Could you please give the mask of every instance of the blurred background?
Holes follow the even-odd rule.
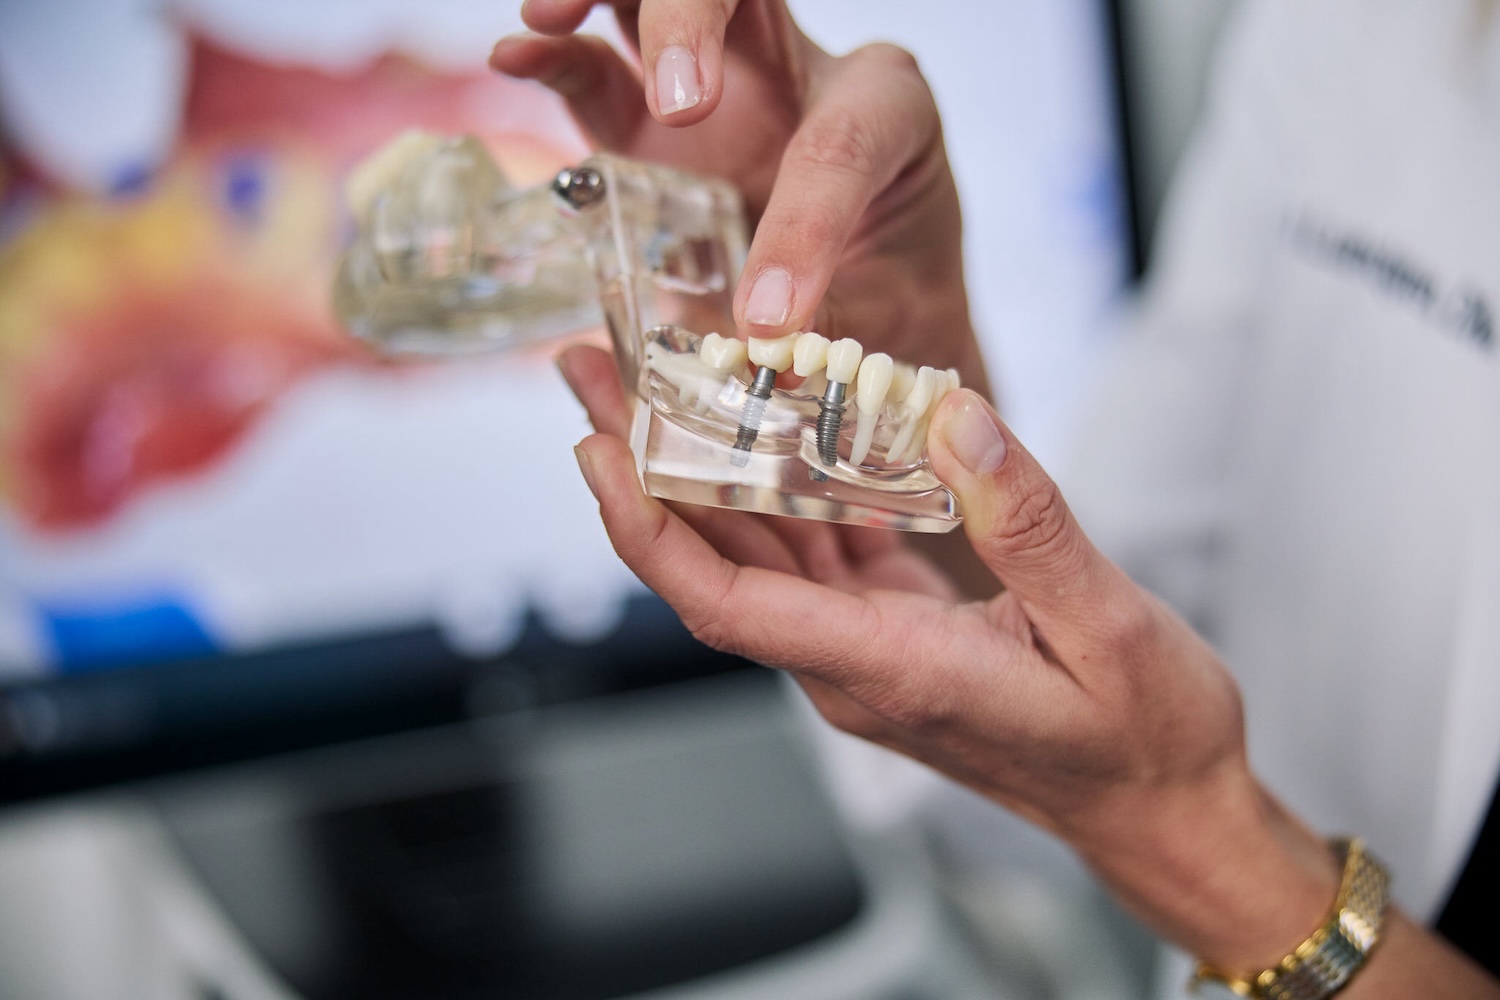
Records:
[[[405,127],[481,134],[518,183],[540,183],[586,148],[551,96],[484,71],[489,45],[520,26],[516,3],[447,1],[0,0],[0,950],[0,997],[871,998],[1144,996],[1152,948],[1041,835],[907,763],[828,732],[775,676],[697,646],[612,555],[569,450],[587,426],[543,348],[458,364],[388,365],[348,340],[329,315],[331,271],[351,228],[341,189],[349,167]],[[923,10],[890,0],[820,0],[797,12],[806,32],[833,52],[882,38],[912,49],[934,86],[964,204],[971,296],[1004,411],[1044,463],[1060,448],[1112,316],[1140,270],[1161,191],[1196,109],[1202,71],[1227,4],[1160,0],[1010,0]]]

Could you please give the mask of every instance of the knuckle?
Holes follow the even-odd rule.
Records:
[[[915,55],[908,50],[887,42],[875,42],[862,47],[850,55],[858,61],[862,71],[872,75],[922,117],[937,119],[936,101]]]
[[[1049,479],[1043,478],[1038,481],[1024,484],[1011,495],[1001,509],[997,527],[989,543],[1003,554],[1012,555],[1026,554],[1042,556],[1057,555],[1066,543],[1068,519],[1066,504],[1057,485]]]
[[[921,70],[916,56],[908,50],[890,42],[877,41],[861,46],[849,55],[854,58],[871,62],[878,69],[889,72],[896,72],[921,77]]]
[[[736,655],[739,651],[735,647],[733,631],[724,617],[720,615],[687,613],[682,615],[684,625],[696,640],[713,649]]]
[[[905,668],[884,678],[882,683],[864,692],[861,699],[870,711],[896,731],[917,735],[928,734],[944,729],[954,717],[954,708],[945,697],[943,685],[935,683],[939,665],[928,657],[917,655],[908,658]]]
[[[1160,620],[1148,603],[1123,595],[1100,602],[1095,611],[1095,626],[1099,639],[1107,648],[1120,651],[1128,660],[1148,654],[1156,647],[1161,631]]]
[[[732,607],[732,583],[715,593],[702,595],[690,606],[678,608],[679,615],[684,625],[695,639],[713,649],[733,655],[745,655],[745,649],[741,630],[735,626],[736,618],[730,611]]]
[[[843,217],[834,209],[823,205],[809,204],[801,207],[787,218],[782,230],[785,235],[797,247],[793,259],[826,252],[831,247],[841,247],[847,237]]]
[[[873,176],[879,165],[878,144],[867,118],[852,107],[828,108],[801,131],[795,140],[794,155],[807,164],[863,178]]]

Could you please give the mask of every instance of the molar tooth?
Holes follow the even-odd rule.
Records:
[[[794,333],[778,338],[750,338],[747,349],[750,362],[758,368],[768,368],[777,373],[784,372],[792,366],[794,352],[798,334]]]
[[[850,455],[850,464],[859,465],[864,461],[868,453],[879,414],[891,386],[894,370],[894,362],[888,354],[874,353],[865,358],[859,368],[857,377],[856,402],[858,417],[856,433]]]
[[[940,379],[946,385],[946,375],[928,366],[923,366],[917,370],[911,390],[899,406],[900,427],[887,453],[887,461],[895,465],[902,459],[909,448],[922,420],[930,405]]]
[[[699,350],[699,358],[704,364],[713,369],[725,372],[735,372],[744,365],[747,357],[747,348],[744,342],[732,337],[725,337],[715,332],[703,336]]]
[[[797,339],[793,351],[793,371],[797,376],[808,377],[822,370],[827,365],[830,341],[817,333],[805,332]]]
[[[856,340],[845,338],[832,343],[827,350],[827,377],[829,381],[847,385],[854,382],[863,356],[863,348]]]

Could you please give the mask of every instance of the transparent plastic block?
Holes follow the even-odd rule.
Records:
[[[562,173],[549,185],[519,191],[507,182],[481,144],[469,136],[420,142],[387,167],[361,207],[359,235],[342,262],[335,286],[334,307],[348,330],[388,353],[447,356],[534,344],[602,324],[609,330],[622,383],[637,400],[632,443],[643,488],[652,496],[690,503],[855,524],[933,532],[951,530],[960,520],[955,498],[932,474],[921,446],[938,391],[927,404],[895,395],[864,417],[868,447],[858,463],[851,461],[859,421],[852,383],[844,406],[822,399],[828,380],[815,376],[803,383],[739,364],[717,369],[698,357],[705,333],[732,330],[731,303],[747,245],[742,207],[733,188],[720,181],[601,153]],[[951,386],[946,373],[934,373],[923,385]]]

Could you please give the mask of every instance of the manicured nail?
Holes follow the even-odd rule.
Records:
[[[790,273],[780,268],[770,268],[763,271],[756,277],[746,302],[745,321],[753,325],[773,327],[781,327],[790,315],[792,285]]]
[[[582,475],[591,493],[598,499],[598,490],[596,486],[590,458],[581,447],[575,446],[574,451]]]
[[[659,114],[667,115],[694,107],[701,101],[701,90],[696,60],[688,49],[681,46],[669,46],[659,55],[656,65],[656,82]]]
[[[974,394],[970,394],[968,399],[950,415],[943,427],[943,434],[949,447],[962,465],[977,476],[986,476],[998,470],[1005,460],[1007,448],[999,427],[987,409]]]

